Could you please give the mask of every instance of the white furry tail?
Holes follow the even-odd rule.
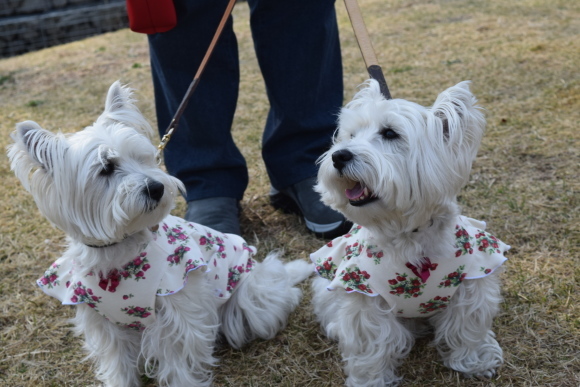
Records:
[[[284,264],[284,267],[287,273],[291,285],[295,285],[303,281],[310,276],[314,272],[314,268],[313,264],[299,259]]]
[[[239,348],[248,342],[256,338],[267,340],[272,338],[281,330],[285,328],[289,314],[294,310],[299,303],[302,295],[302,290],[293,285],[307,278],[313,271],[311,265],[304,261],[298,260],[285,264],[279,259],[281,252],[271,252],[262,262],[257,264],[247,278],[239,284],[232,296],[220,309],[221,325],[221,330],[230,345],[235,348]]]

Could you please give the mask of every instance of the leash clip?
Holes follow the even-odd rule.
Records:
[[[208,62],[228,19],[229,18],[236,3],[236,0],[230,0],[223,15],[217,29],[193,80],[189,86],[187,91],[180,104],[168,128],[162,138],[157,148],[157,152],[156,157],[158,164],[161,164],[161,154],[170,140],[173,133],[186,107],[191,96],[195,90],[199,82],[199,80]]]
[[[160,165],[162,161],[162,153],[164,150],[167,144],[170,140],[175,128],[173,125],[164,135],[161,140],[158,146],[157,145],[156,160],[158,165]]]
[[[162,152],[165,148],[171,137],[175,128],[173,127],[168,131],[167,131],[165,135],[162,138],[157,148],[158,148],[158,152]]]

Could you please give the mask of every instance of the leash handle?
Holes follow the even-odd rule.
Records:
[[[202,61],[195,75],[193,80],[189,86],[175,114],[165,132],[158,147],[157,156],[159,161],[161,153],[165,148],[171,137],[177,128],[181,117],[186,108],[191,97],[198,85],[202,74],[215,48],[223,30],[237,0],[230,0],[221,19],[217,29]]]
[[[387,99],[392,99],[383,73],[376,56],[357,1],[358,0],[344,0],[345,5],[360,49],[368,72],[371,77],[379,82],[381,92],[385,97]]]

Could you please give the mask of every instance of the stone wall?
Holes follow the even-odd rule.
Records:
[[[91,36],[128,27],[128,20],[126,12],[125,0],[0,0],[0,58],[12,56],[56,45],[81,39]]]

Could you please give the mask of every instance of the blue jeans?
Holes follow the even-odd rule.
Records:
[[[342,68],[339,39],[333,0],[248,0],[251,15],[250,20],[256,55],[265,81],[270,107],[262,139],[262,154],[271,183],[276,189],[283,189],[317,174],[316,160],[330,145],[343,97]],[[169,173],[182,180],[187,188],[187,201],[212,197],[230,197],[241,199],[248,183],[248,175],[245,160],[232,139],[231,128],[239,90],[239,69],[237,42],[231,16],[174,135],[165,150],[165,162]],[[175,0],[178,22],[177,26],[168,32],[149,35],[150,53],[159,131],[163,134],[174,114],[198,68],[226,7],[227,0]]]

